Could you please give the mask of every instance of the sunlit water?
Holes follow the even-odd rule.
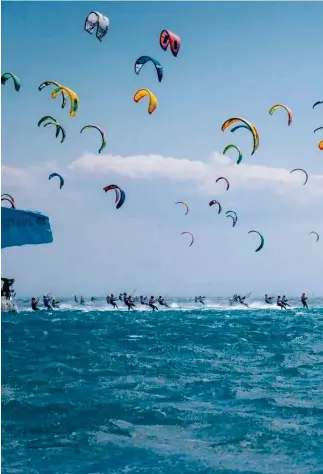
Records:
[[[227,299],[206,300],[205,308],[183,299],[176,299],[172,309],[153,312],[141,307],[130,313],[123,307],[118,311],[111,311],[102,300],[81,307],[68,300],[63,301],[61,310],[31,312],[26,301],[18,300],[19,314],[2,314],[2,468],[4,473],[75,473],[94,474],[103,473],[186,474],[282,473],[286,474],[323,473],[323,300],[311,297],[308,310],[301,309],[298,300],[292,301],[292,310],[284,311],[253,300],[250,309],[229,306]]]

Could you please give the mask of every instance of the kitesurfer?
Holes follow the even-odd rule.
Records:
[[[236,294],[234,294],[232,298],[231,297],[230,301],[231,306],[232,304],[238,302],[238,295]]]
[[[32,310],[37,311],[40,309],[37,306],[39,299],[37,299],[34,297],[32,297],[31,302],[31,306]]]
[[[77,297],[78,296],[74,295],[74,300],[77,304],[79,302]]]
[[[52,303],[52,307],[55,308],[59,308],[59,299],[57,299],[53,298],[51,302]]]
[[[202,304],[206,304],[204,303],[205,295],[204,297],[200,296],[197,297],[197,295],[194,300],[195,300],[195,304],[196,303],[200,302]]]
[[[285,310],[287,309],[282,301],[280,296],[277,296],[277,306],[281,308],[281,309],[285,309]]]
[[[85,302],[84,298],[83,297],[82,295],[80,298],[80,304],[82,304],[82,306]]]
[[[130,297],[128,297],[126,293],[124,293],[123,298],[124,303],[127,307],[129,311],[130,310],[132,309],[133,311],[133,307],[130,303]]]
[[[123,296],[121,292],[119,295],[119,301],[123,301]]]
[[[163,297],[161,296],[159,296],[157,302],[158,300],[159,305],[164,306],[168,308],[169,308],[169,305],[165,302]]]
[[[155,303],[155,299],[154,296],[151,296],[149,300],[149,301],[148,305],[154,310],[152,311],[158,310],[157,306],[153,303]]]
[[[273,297],[268,297],[267,293],[266,295],[265,293],[265,301],[267,304],[271,304],[273,303],[272,299],[273,301]]]
[[[91,302],[95,301],[95,299],[92,295],[91,300]]]
[[[110,304],[113,306],[113,309],[117,308],[118,310],[118,307],[116,303],[117,299],[112,293],[109,299]]]
[[[290,307],[290,306],[288,303],[287,304],[288,300],[284,294],[281,300],[285,307],[287,306]]]
[[[305,294],[304,292],[301,296],[301,300],[303,307],[308,308],[307,302],[306,300],[308,299]]]
[[[2,278],[1,279],[3,283],[2,285],[1,296],[3,296],[7,299],[9,299],[11,295],[14,291],[12,287],[13,284],[15,280],[14,279]]]
[[[134,299],[133,296],[130,295],[128,298],[129,304],[133,307],[135,307]]]
[[[51,310],[52,308],[50,304],[49,303],[49,295],[45,296],[44,294],[43,299],[43,303],[45,308]]]
[[[238,299],[239,303],[247,307],[249,307],[247,303],[245,303],[246,296],[243,297],[239,296],[238,295]]]
[[[140,304],[143,305],[147,305],[146,299],[147,299],[146,295],[145,298],[142,294],[140,297]]]

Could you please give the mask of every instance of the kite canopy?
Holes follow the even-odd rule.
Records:
[[[103,39],[106,35],[108,31],[110,22],[108,18],[101,13],[96,11],[91,11],[86,18],[84,28],[89,34],[92,34],[96,29],[96,36],[101,42]]]
[[[13,209],[4,207],[1,207],[1,248],[28,245],[37,245],[51,243],[53,239],[50,223],[48,217],[38,212]]]
[[[149,102],[148,113],[150,114],[154,113],[153,112],[156,108],[158,103],[157,98],[154,93],[147,89],[140,89],[135,93],[134,98],[134,100],[137,104],[143,97],[148,96],[149,96]]]
[[[4,85],[5,85],[8,80],[8,79],[12,78],[14,85],[14,87],[17,92],[19,91],[21,86],[20,79],[15,75],[11,73],[4,73],[1,77],[1,84]]]
[[[163,50],[166,51],[169,45],[173,56],[177,57],[180,48],[181,42],[181,40],[179,36],[169,30],[166,30],[166,29],[161,32],[160,37],[160,45]]]
[[[140,56],[136,61],[134,68],[136,74],[138,75],[140,72],[142,68],[146,63],[151,61],[154,64],[159,82],[161,82],[161,81],[163,77],[163,69],[159,61],[149,56]]]

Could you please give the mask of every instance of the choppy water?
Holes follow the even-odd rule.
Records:
[[[18,300],[20,314],[2,314],[2,468],[4,473],[81,473],[205,474],[264,473],[316,474],[323,473],[323,300],[312,297],[309,310],[300,309],[296,299],[292,310],[282,311],[254,301],[250,310],[239,307],[229,308],[226,299],[207,301],[206,307],[201,308],[184,300],[178,300],[172,309],[156,312],[142,310],[134,312],[106,310],[103,300],[81,308],[66,300],[59,311],[35,313],[27,310],[27,303]]]

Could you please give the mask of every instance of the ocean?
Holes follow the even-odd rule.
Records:
[[[301,309],[298,299],[292,300],[292,309],[287,311],[264,305],[259,298],[251,299],[251,308],[229,307],[227,298],[207,298],[205,307],[183,298],[167,298],[173,302],[172,308],[153,312],[144,308],[129,312],[124,308],[114,311],[101,299],[82,307],[74,304],[72,299],[62,299],[61,310],[31,312],[28,300],[17,299],[19,314],[2,313],[2,473],[55,474],[119,474],[123,473],[144,474],[220,474],[255,473],[314,474],[323,473],[323,300],[312,295],[309,299],[309,310]]]

